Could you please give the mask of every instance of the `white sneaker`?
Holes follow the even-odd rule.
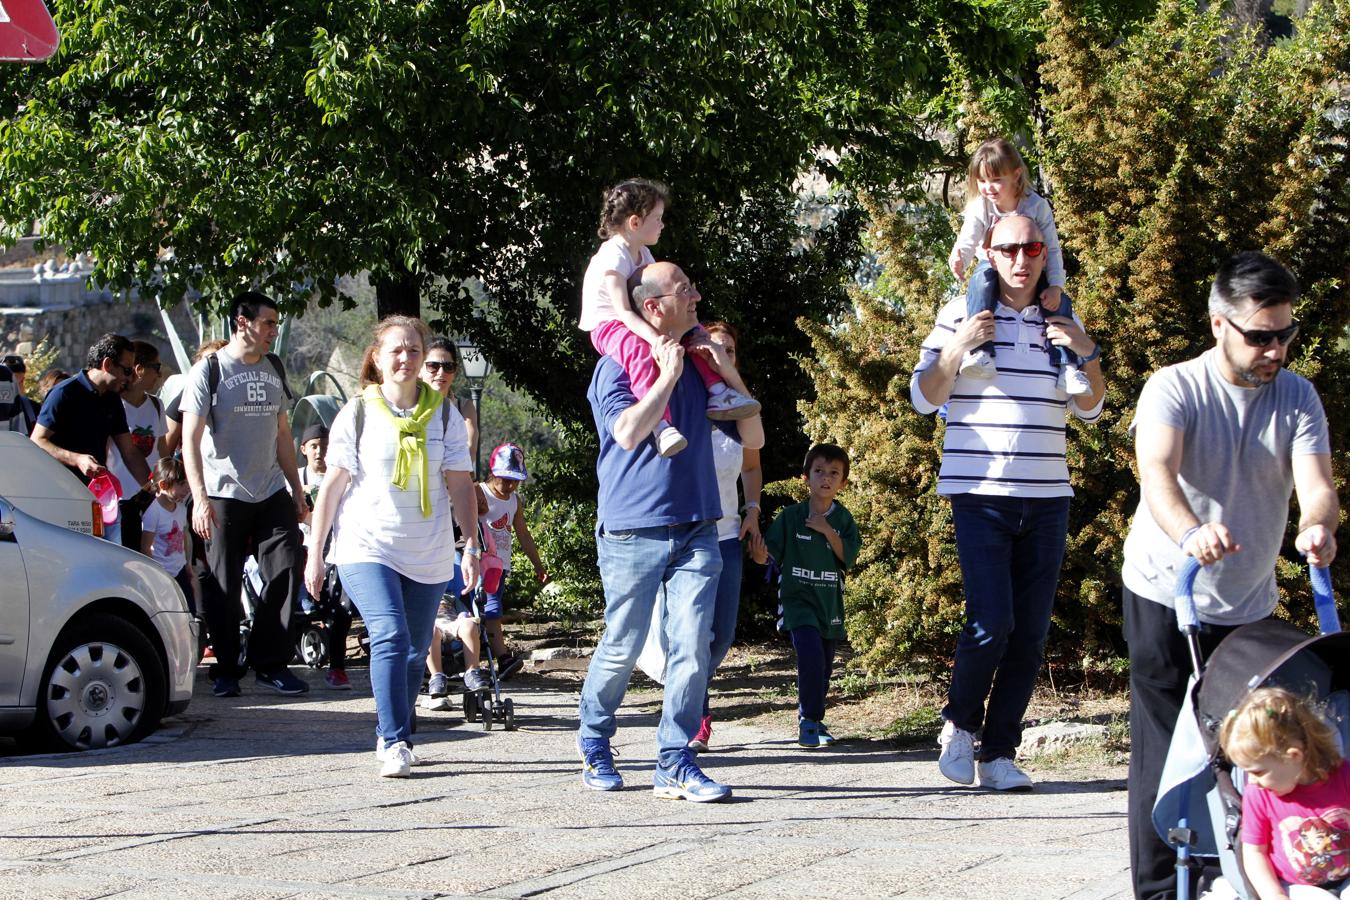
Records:
[[[382,748],[380,776],[388,778],[405,778],[410,776],[410,769],[413,764],[413,754],[406,743],[399,741],[386,748]]]
[[[1088,377],[1077,366],[1065,365],[1061,370],[1056,386],[1071,396],[1080,396],[1090,394],[1092,390]]]
[[[419,705],[423,710],[432,711],[448,711],[452,709],[451,700],[449,696],[424,696],[419,701]]]
[[[965,353],[958,375],[981,379],[991,379],[997,376],[997,368],[993,355],[987,351],[978,349]]]
[[[953,722],[947,720],[938,741],[942,748],[938,763],[940,770],[944,777],[958,784],[967,785],[973,784],[975,780],[974,743],[972,734],[955,726]]]
[[[656,447],[660,456],[666,458],[672,457],[687,447],[688,441],[677,429],[669,425],[655,431]]]
[[[720,421],[745,419],[758,414],[761,410],[761,403],[727,386],[726,390],[709,396],[707,408],[707,418]]]
[[[407,751],[411,766],[419,766],[429,764],[430,760],[417,755],[413,749],[404,742],[396,742],[389,750],[401,746]],[[377,760],[385,761],[387,754],[383,737],[377,737],[377,741],[376,754]]]
[[[1031,791],[1033,782],[1026,773],[1016,766],[1011,759],[1004,757],[978,764],[979,782],[981,787],[993,790],[1006,791]]]

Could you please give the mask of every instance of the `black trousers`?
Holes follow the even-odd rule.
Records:
[[[282,622],[282,611],[288,599],[296,596],[302,574],[300,566],[302,544],[293,499],[284,488],[260,503],[213,497],[209,499],[216,518],[214,538],[205,544],[209,573],[204,583],[203,601],[205,616],[217,662],[214,676],[242,677],[247,667],[239,666],[242,607],[240,600],[244,561],[251,551],[258,561],[263,587],[254,611],[246,664],[259,673],[271,673],[287,666],[294,652],[287,622]]]
[[[1174,608],[1137,595],[1127,588],[1123,590],[1124,635],[1128,644],[1130,680],[1130,755],[1128,779],[1128,819],[1131,869],[1137,900],[1176,900],[1175,853],[1158,835],[1152,824],[1152,811],[1175,724],[1181,708],[1192,666],[1185,636],[1178,630]],[[1237,626],[1202,624],[1199,635],[1203,658],[1207,659],[1219,642]]]

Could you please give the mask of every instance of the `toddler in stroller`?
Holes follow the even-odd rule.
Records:
[[[1277,847],[1291,860],[1302,852],[1292,845],[1298,836],[1280,828],[1296,824],[1287,814],[1262,836],[1261,815],[1244,825],[1249,793],[1257,798],[1267,778],[1265,755],[1250,748],[1238,723],[1260,709],[1258,718],[1273,720],[1280,713],[1266,700],[1272,687],[1320,711],[1333,733],[1331,757],[1339,764],[1350,729],[1350,633],[1340,631],[1328,570],[1309,567],[1323,633],[1313,637],[1287,622],[1268,618],[1236,628],[1220,642],[1208,659],[1200,658],[1191,588],[1198,566],[1191,559],[1179,579],[1176,598],[1177,619],[1190,647],[1195,672],[1178,717],[1153,810],[1153,821],[1159,835],[1177,850],[1177,900],[1191,900],[1191,874],[1201,868],[1203,881],[1221,869],[1204,900],[1261,900],[1327,897],[1308,885],[1285,886],[1261,878],[1262,861],[1268,873],[1271,863],[1263,851],[1253,870],[1246,867],[1261,847]],[[1329,854],[1335,844],[1350,855],[1350,797],[1342,793],[1341,812],[1330,817],[1338,823],[1326,842],[1318,842],[1318,853]],[[1275,739],[1281,758],[1295,745],[1292,738]],[[1312,740],[1306,735],[1297,745],[1304,760],[1311,755]],[[1252,763],[1255,755],[1259,776],[1248,778],[1239,766]],[[1243,843],[1255,837],[1262,840],[1250,850]],[[1235,756],[1225,755],[1224,743],[1231,742]]]
[[[1261,900],[1339,897],[1350,878],[1350,761],[1343,759],[1340,737],[1311,702],[1281,687],[1254,690],[1235,713],[1225,718],[1219,740],[1227,758],[1245,772],[1246,787],[1242,794],[1241,858],[1245,875]]]
[[[484,592],[480,586],[469,599],[453,590],[444,595],[438,609],[433,645],[439,645],[441,661],[455,657],[462,666],[464,687],[463,698],[465,721],[474,722],[481,717],[485,729],[491,729],[494,720],[502,721],[508,730],[515,730],[513,700],[501,698],[499,667],[493,665],[493,652],[487,629],[487,620],[483,613]],[[432,690],[423,704],[424,709],[449,709],[445,671],[431,675],[443,679],[439,690]],[[480,668],[480,662],[486,660],[486,669]]]

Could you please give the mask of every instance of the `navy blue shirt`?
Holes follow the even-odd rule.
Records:
[[[668,459],[658,455],[653,437],[647,436],[631,451],[624,450],[616,441],[611,430],[621,414],[637,402],[622,367],[609,357],[602,358],[596,366],[588,394],[600,441],[596,470],[599,483],[597,525],[610,532],[718,519],[722,512],[713,460],[706,390],[694,366],[687,362],[669,401],[672,423],[687,439],[688,447]]]
[[[90,380],[86,371],[80,373],[56,385],[47,395],[38,414],[38,423],[51,431],[50,439],[55,445],[72,453],[92,455],[101,465],[106,465],[108,439],[129,431],[120,394],[111,391],[100,394]],[[84,482],[88,481],[76,467],[67,467]]]

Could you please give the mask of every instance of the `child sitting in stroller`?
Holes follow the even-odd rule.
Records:
[[[1247,772],[1247,786],[1242,798],[1242,860],[1244,873],[1261,900],[1298,900],[1350,896],[1344,889],[1350,884],[1350,764],[1338,749],[1336,732],[1322,720],[1309,702],[1282,688],[1256,689],[1223,724],[1219,741],[1229,760]]]

